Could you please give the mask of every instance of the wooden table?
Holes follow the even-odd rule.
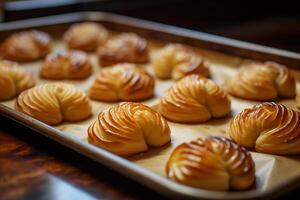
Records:
[[[5,118],[0,115],[0,200],[11,199],[50,200],[81,199],[79,200],[97,199],[161,199],[163,198],[153,191],[147,189],[117,173],[68,149],[57,143],[52,141],[41,135],[10,120]]]

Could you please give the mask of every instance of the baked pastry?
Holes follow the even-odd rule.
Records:
[[[100,112],[97,118],[88,129],[88,141],[93,144],[116,154],[123,156],[128,156],[142,152],[147,151],[149,146],[158,147],[164,145],[170,141],[170,129],[165,119],[158,113],[149,107],[140,103],[135,103],[125,102],[110,108],[102,112]]]
[[[23,69],[19,68],[17,64],[12,62],[4,61],[0,61],[0,101],[3,100],[7,100],[12,98],[16,96],[23,91],[34,86],[35,85],[35,81],[33,77],[30,73],[25,72]]]
[[[52,47],[52,41],[50,37],[47,33],[35,30],[31,30],[27,31],[24,31],[16,33],[5,39],[0,46],[0,54],[2,58],[10,60],[23,62],[30,61],[34,61],[45,57],[51,51]]]
[[[300,154],[300,113],[294,110],[288,108],[281,104],[271,103],[263,103],[253,106],[252,108],[246,109],[239,114],[231,121],[229,133],[231,138],[239,144],[246,147],[251,148],[255,148],[256,151],[265,153],[276,154]]]
[[[159,78],[163,79],[167,79],[171,78],[177,80],[187,75],[192,74],[199,74],[206,77],[209,75],[208,66],[200,55],[196,53],[194,49],[190,47],[180,44],[169,44],[157,52],[156,56],[155,56],[152,64],[154,71],[155,75]]]
[[[150,75],[143,69],[138,67],[134,64],[127,64],[118,64],[112,67],[104,69],[97,75],[96,79],[89,90],[89,94],[90,98],[97,100],[104,101],[134,101],[143,100],[153,96],[155,83],[154,78]]]
[[[61,83],[47,83],[49,84],[40,85],[25,91],[20,94],[17,99],[16,104],[16,110],[17,110],[50,125],[56,125],[64,121],[69,122],[81,121],[87,118],[91,115],[91,105],[89,100],[85,93],[77,89],[73,86],[69,84]]]
[[[63,37],[64,41],[66,41],[67,44],[69,48],[73,49],[77,49],[85,51],[95,51],[98,47],[100,45],[104,44],[106,40],[107,40],[109,36],[109,32],[106,28],[101,25],[97,23],[91,22],[85,22],[81,23],[77,23],[72,25],[65,33]]]
[[[244,148],[224,137],[211,137],[213,136],[203,139],[199,138],[199,139],[179,145],[172,153],[166,165],[166,171],[167,177],[180,183],[194,187],[205,189],[226,191],[230,189],[239,190],[247,189],[252,186],[255,181],[255,165],[250,153]]]
[[[207,121],[212,118],[218,118],[226,116],[230,111],[231,104],[228,98],[226,93],[215,83],[211,80],[194,74],[185,77],[180,80],[173,86],[168,90],[165,93],[161,98],[159,108],[162,115],[166,118],[172,121],[183,123],[198,123]]]
[[[285,66],[273,62],[269,62],[261,63],[253,62],[250,64],[242,67],[239,71],[237,75],[232,78],[229,82],[227,87],[227,91],[231,94],[238,97],[246,99],[262,101],[266,101],[275,99],[279,97],[290,98],[294,97],[296,93],[295,92],[296,85],[295,80],[293,76]]]
[[[47,57],[41,68],[40,75],[42,78],[51,79],[55,79],[59,80],[64,79],[82,79],[86,78],[90,76],[92,72],[92,66],[90,61],[85,53],[81,51],[69,51],[71,52],[66,52],[50,55]]]
[[[147,41],[143,38],[134,33],[121,33],[109,39],[104,45],[99,47],[98,54],[99,62],[100,62],[102,66],[108,66],[123,62],[134,63],[144,63],[148,62],[149,58],[148,53],[148,46]]]

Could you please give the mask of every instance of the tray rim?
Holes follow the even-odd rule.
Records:
[[[103,165],[116,171],[134,181],[138,182],[147,187],[169,197],[177,198],[181,197],[185,198],[202,199],[246,199],[269,198],[274,198],[300,186],[300,177],[295,177],[288,182],[279,184],[267,190],[255,190],[228,192],[222,192],[198,189],[182,185],[144,168],[126,159],[113,154],[107,151],[89,144],[86,142],[76,139],[70,135],[65,134],[61,131],[42,122],[33,118],[8,107],[0,103],[0,114],[13,120],[69,148],[98,162]],[[295,59],[300,61],[300,54],[292,52],[236,40],[214,35],[163,24],[105,12],[96,12],[79,12],[22,20],[11,22],[7,22],[0,24],[0,32],[5,31],[13,31],[19,29],[27,29],[35,27],[39,27],[67,23],[73,23],[83,21],[99,21],[117,23],[137,27],[143,29],[158,31],[183,37],[193,38],[199,40],[232,46],[236,46],[237,48],[254,50],[258,52],[265,52],[286,57],[290,59]]]

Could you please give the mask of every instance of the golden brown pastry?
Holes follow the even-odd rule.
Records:
[[[152,64],[154,71],[155,75],[159,78],[163,79],[167,79],[171,78],[177,80],[187,75],[192,74],[199,74],[206,77],[210,75],[209,74],[208,67],[201,56],[197,54],[193,48],[184,45],[178,44],[169,44],[159,51],[157,53]]]
[[[109,33],[107,29],[101,25],[97,23],[89,22],[83,22],[85,23],[80,23],[74,24],[66,31],[63,38],[67,43],[69,48],[73,49],[77,49],[85,51],[95,51],[98,47],[100,45],[104,44],[108,38],[109,37]]]
[[[104,45],[99,47],[98,54],[99,62],[100,62],[102,66],[108,66],[123,62],[134,63],[144,63],[148,62],[149,58],[148,53],[148,46],[147,41],[134,33],[121,33],[109,39]]]
[[[69,51],[71,52],[66,52],[50,55],[47,57],[41,68],[40,75],[42,78],[51,79],[55,79],[59,80],[64,79],[82,79],[86,78],[90,76],[92,72],[92,66],[90,61],[85,53],[81,51]]]
[[[246,147],[251,148],[255,148],[256,151],[265,153],[278,154],[300,154],[300,113],[294,110],[288,108],[281,104],[271,103],[263,103],[253,106],[252,108],[246,109],[235,117],[231,122],[229,132],[231,138],[239,144]]]
[[[166,171],[167,177],[185,185],[204,189],[225,191],[230,189],[239,190],[247,189],[252,186],[255,181],[255,165],[250,153],[244,148],[224,137],[211,137],[213,136],[203,139],[199,139],[179,145],[172,153],[166,165]]]
[[[226,93],[215,83],[211,80],[194,74],[185,77],[180,80],[173,86],[161,97],[160,102],[159,108],[162,115],[168,119],[172,121],[183,123],[190,123],[203,122],[207,121],[212,118],[217,118],[226,116],[230,111],[231,104],[228,98]]]
[[[16,96],[23,91],[34,86],[35,85],[35,81],[33,77],[30,73],[25,72],[23,69],[19,68],[17,64],[12,62],[4,61],[0,61],[0,101],[3,100],[7,100],[12,98]]]
[[[134,101],[143,100],[152,97],[154,92],[154,86],[155,82],[153,77],[147,73],[144,69],[138,67],[134,64],[127,64],[118,64],[112,67],[104,69],[97,75],[96,79],[92,85],[89,91],[89,96],[93,99],[103,101]]]
[[[51,51],[52,47],[52,41],[50,37],[47,33],[35,30],[31,30],[27,31],[23,31],[18,33],[16,33],[5,39],[2,43],[0,47],[0,54],[2,58],[10,60],[23,62],[30,61],[34,61],[45,57]]]
[[[125,102],[110,108],[100,113],[97,118],[88,129],[88,139],[90,143],[105,149],[113,153],[123,156],[128,156],[149,150],[149,146],[158,147],[170,142],[170,129],[165,119],[158,113],[149,107],[140,103],[135,103]]]
[[[85,93],[77,89],[73,86],[68,84],[62,83],[47,83],[49,84],[40,85],[25,91],[20,94],[17,99],[16,104],[16,110],[17,110],[50,125],[56,125],[64,121],[69,122],[81,121],[87,118],[91,115],[91,105],[89,100]]]
[[[261,63],[253,62],[251,64],[244,66],[239,70],[238,74],[229,81],[227,89],[229,93],[235,96],[246,99],[262,101],[266,101],[275,99],[279,97],[290,98],[295,97],[295,86],[296,88],[295,80],[293,76],[285,66],[272,62]]]

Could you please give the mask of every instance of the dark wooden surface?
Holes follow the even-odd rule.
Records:
[[[97,163],[86,158],[38,134],[33,131],[5,118],[0,115],[0,200],[11,199],[48,200],[61,200],[70,199],[74,200],[78,199],[82,200],[89,199],[162,199],[162,197],[153,191],[145,188],[113,171],[106,168]]]

